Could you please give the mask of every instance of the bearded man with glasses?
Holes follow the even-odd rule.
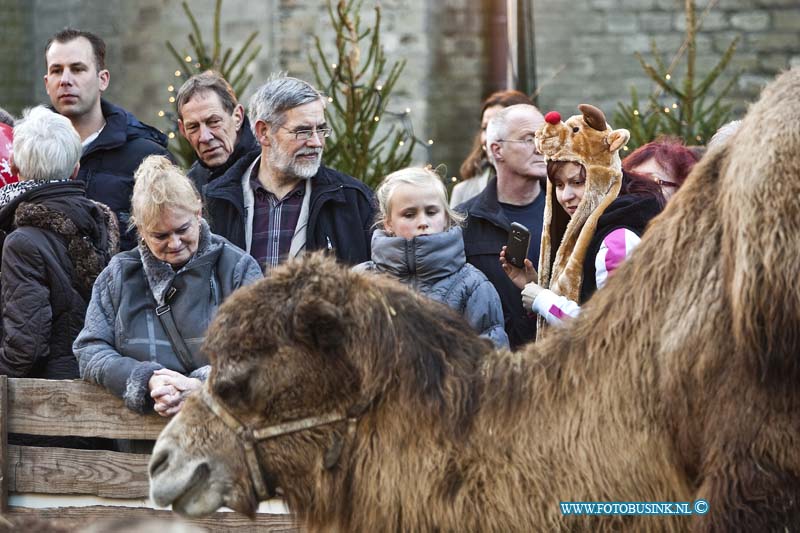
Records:
[[[212,232],[223,236],[252,255],[265,272],[290,258],[315,250],[327,250],[344,263],[357,264],[370,259],[370,244],[375,208],[374,193],[362,182],[321,164],[326,139],[332,134],[325,118],[325,100],[317,90],[302,80],[278,75],[259,88],[250,100],[249,117],[258,148],[232,165],[222,177],[208,184],[205,190],[206,209]]]

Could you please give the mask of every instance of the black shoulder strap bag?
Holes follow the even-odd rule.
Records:
[[[195,366],[192,355],[178,329],[169,303],[178,291],[175,287],[171,287],[167,293],[163,305],[156,307],[155,311],[168,337],[173,350],[185,369],[187,374],[191,372]]]

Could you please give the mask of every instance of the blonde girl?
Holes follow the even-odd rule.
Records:
[[[373,233],[371,247],[371,260],[356,267],[360,270],[380,272],[392,276],[433,300],[443,303],[462,315],[474,330],[500,347],[508,347],[500,299],[495,289],[482,272],[466,262],[461,226],[463,217],[448,206],[446,190],[438,175],[428,167],[411,167],[391,173],[383,181],[377,191],[379,210],[377,222],[378,229]]]

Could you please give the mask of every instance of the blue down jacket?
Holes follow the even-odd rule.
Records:
[[[453,227],[447,231],[408,239],[391,236],[382,230],[376,230],[371,238],[372,260],[357,266],[355,270],[385,273],[398,279],[420,293],[451,308],[464,317],[471,327],[483,337],[488,338],[498,347],[508,347],[509,343],[504,327],[502,307],[497,292],[482,272],[466,262],[461,227]]]
[[[201,351],[206,329],[223,301],[238,288],[261,279],[261,271],[253,258],[221,237],[211,234],[206,223],[202,221],[198,248],[193,258],[176,272],[167,264],[157,259],[143,243],[136,249],[116,255],[97,278],[87,310],[85,324],[73,345],[82,378],[102,385],[124,401],[127,407],[138,412],[147,412],[154,408],[148,385],[154,371],[164,367],[204,381],[210,369],[207,358]],[[176,325],[192,356],[192,364],[187,369],[174,352],[169,338],[156,314],[156,308],[169,300]]]

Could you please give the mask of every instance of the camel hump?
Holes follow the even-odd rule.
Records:
[[[796,382],[800,377],[800,359],[797,354],[800,343],[800,292],[797,288],[797,265],[800,258],[800,210],[797,203],[800,196],[800,125],[800,68],[794,68],[782,74],[766,87],[758,101],[752,105],[736,135],[718,149],[725,162],[720,166],[721,210],[724,226],[722,248],[733,315],[733,333],[739,347],[754,358],[753,364],[763,379],[776,383]]]

